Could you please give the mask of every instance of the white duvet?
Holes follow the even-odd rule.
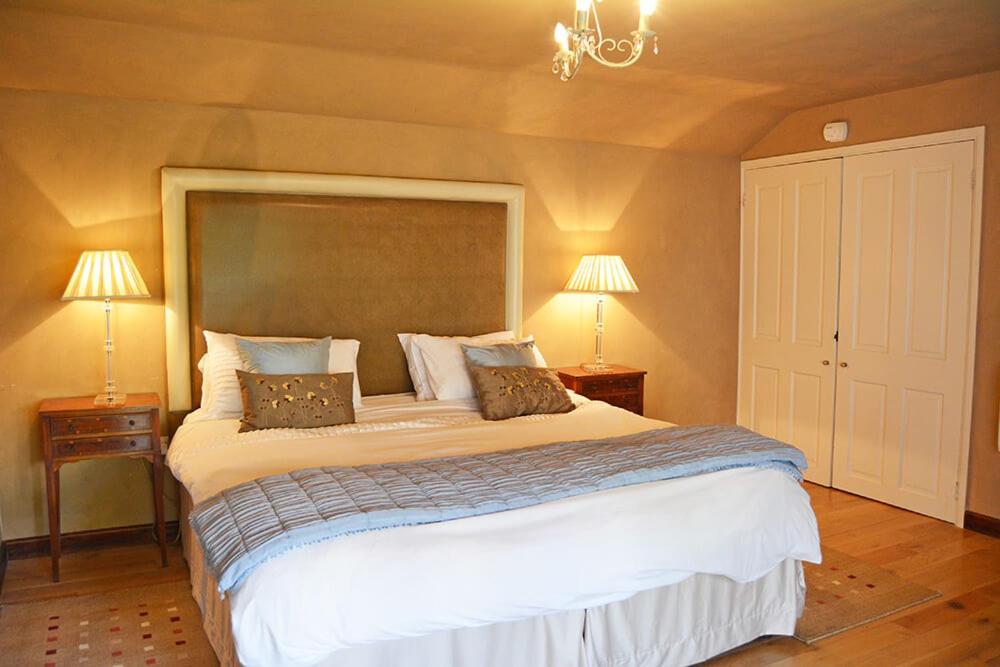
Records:
[[[740,469],[627,487],[496,514],[356,535],[302,548],[263,564],[230,594],[233,633],[239,657],[246,666],[313,665],[339,649],[361,644],[605,604],[644,590],[674,583],[696,573],[721,574],[741,582],[758,579],[787,558],[819,562],[819,536],[807,493],[793,479],[775,470]],[[601,403],[574,397],[579,406],[572,413],[483,422],[473,401],[414,401],[411,395],[366,398],[355,425],[302,431],[278,430],[237,434],[237,420],[189,421],[177,432],[167,457],[170,468],[197,503],[227,487],[265,475],[320,465],[348,465],[439,457],[633,433],[666,425]]]

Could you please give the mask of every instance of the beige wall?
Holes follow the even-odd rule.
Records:
[[[118,376],[125,391],[165,390],[159,174],[162,165],[288,170],[523,183],[526,188],[525,330],[535,334],[551,364],[575,364],[591,352],[592,303],[585,296],[560,294],[560,289],[583,252],[612,252],[624,255],[642,291],[609,303],[606,355],[612,361],[648,368],[647,414],[679,422],[731,421],[735,414],[738,259],[738,159],[690,155],[602,144],[520,137],[488,132],[294,114],[0,89],[0,318],[0,502],[6,539],[45,533],[43,470],[34,411],[41,397],[95,393],[102,382],[102,311],[92,302],[63,303],[58,299],[81,249],[119,246],[131,251],[154,296],[147,302],[124,302],[114,311]],[[139,462],[78,463],[63,469],[64,529],[69,531],[150,521],[147,475]]]
[[[847,120],[850,125],[849,145],[981,125],[986,127],[985,173],[984,182],[980,284],[969,482],[968,508],[972,511],[1000,518],[1000,453],[997,448],[998,408],[1000,401],[1000,141],[1000,71],[799,111],[789,116],[743,155],[747,159],[827,148],[822,138],[822,126],[832,120]]]

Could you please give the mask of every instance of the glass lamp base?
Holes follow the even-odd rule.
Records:
[[[96,396],[94,400],[95,406],[110,407],[116,407],[124,405],[126,401],[127,395],[123,393],[115,393],[111,394],[103,393]]]
[[[591,362],[589,363],[583,363],[579,366],[584,370],[591,373],[608,373],[612,371],[612,368],[609,364]]]

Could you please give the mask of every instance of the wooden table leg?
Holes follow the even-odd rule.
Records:
[[[153,485],[156,532],[160,550],[162,567],[168,566],[165,526],[164,495],[164,473],[163,456],[159,453],[155,453],[153,459]]]
[[[50,538],[50,549],[52,565],[52,582],[60,582],[59,564],[61,547],[60,542],[60,500],[59,477],[59,467],[52,462],[47,463],[46,478],[48,514]]]

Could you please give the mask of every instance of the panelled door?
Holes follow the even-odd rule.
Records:
[[[840,325],[833,477],[835,487],[950,521],[955,517],[960,450],[964,445],[963,418],[969,326],[972,221],[973,141],[844,157],[844,194],[839,317]]]
[[[764,434],[795,445],[805,453],[809,466],[805,478],[824,485],[830,485],[834,399],[838,253],[841,195],[841,158],[830,160],[750,170],[745,174],[742,255],[741,360],[738,423]]]

